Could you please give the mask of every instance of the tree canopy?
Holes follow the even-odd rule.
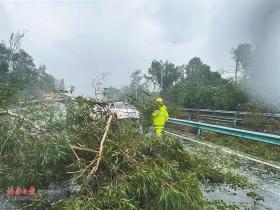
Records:
[[[36,97],[43,93],[55,89],[56,81],[54,77],[46,72],[46,66],[42,65],[37,67],[34,62],[32,56],[28,54],[25,50],[20,48],[20,41],[24,34],[12,34],[8,45],[3,42],[0,45],[0,96],[1,102],[0,107],[6,107],[10,104],[9,102],[15,101],[16,98],[25,99]]]
[[[220,73],[211,71],[210,66],[202,62],[202,60],[198,57],[193,57],[186,65],[178,66],[168,61],[164,62],[154,60],[151,64],[151,66],[148,70],[148,74],[145,78],[151,78],[156,81],[159,87],[161,79],[159,75],[163,72],[161,95],[168,101],[178,106],[194,108],[202,108],[225,109],[235,109],[240,104],[246,102],[246,95],[237,87],[235,87],[233,81],[229,79],[224,79]]]
[[[233,58],[235,61],[237,66],[241,66],[242,72],[244,77],[250,77],[252,73],[253,69],[254,51],[253,47],[250,44],[246,43],[242,43],[244,44],[239,44],[237,48],[233,48],[232,50]]]

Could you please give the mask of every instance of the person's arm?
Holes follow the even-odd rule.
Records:
[[[167,122],[169,118],[169,114],[167,110],[166,111],[166,116],[165,114],[166,118],[166,121],[164,122]]]
[[[152,114],[153,117],[156,117],[158,114],[158,110],[155,110]]]

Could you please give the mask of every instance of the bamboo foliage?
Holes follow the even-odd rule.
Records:
[[[88,175],[84,181],[84,185],[88,185],[88,184],[92,178],[96,173],[98,169],[99,165],[103,155],[104,145],[107,135],[109,131],[110,126],[113,118],[113,114],[110,113],[108,119],[105,129],[102,139],[100,143],[99,150],[95,150],[90,148],[86,148],[85,146],[81,145],[79,147],[74,145],[69,145],[74,154],[78,161],[80,159],[75,150],[79,150],[89,152],[96,153],[96,155],[94,157],[94,158],[86,168],[86,170],[91,167],[92,166],[93,166]],[[83,170],[83,174],[85,171],[85,170]]]
[[[207,209],[210,204],[205,198],[200,187],[203,182],[220,183],[227,183],[237,187],[247,187],[245,178],[232,174],[224,161],[220,162],[223,167],[216,167],[218,160],[214,162],[210,160],[215,154],[193,154],[185,150],[180,142],[168,136],[164,136],[160,139],[152,135],[145,135],[140,132],[137,123],[113,120],[113,116],[109,114],[98,115],[93,112],[94,101],[81,98],[74,100],[66,100],[65,106],[66,110],[65,114],[53,109],[48,105],[33,104],[25,109],[21,114],[23,118],[5,116],[0,118],[0,129],[2,134],[0,138],[1,151],[0,162],[0,185],[6,187],[11,185],[24,187],[33,185],[40,189],[44,189],[52,183],[68,183],[70,179],[83,186],[79,194],[73,197],[63,199],[58,202],[52,204],[54,209],[164,209]],[[28,135],[27,131],[33,131],[34,123],[45,130],[37,135]]]
[[[95,174],[98,169],[98,167],[102,158],[103,154],[104,144],[106,138],[112,121],[113,116],[114,115],[110,114],[108,120],[105,130],[105,131],[100,144],[99,150],[95,158],[93,158],[97,161],[96,162],[95,166],[94,166],[89,174],[89,176],[91,176]]]

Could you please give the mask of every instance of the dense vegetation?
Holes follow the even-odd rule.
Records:
[[[19,99],[24,99],[37,98],[43,93],[54,89],[55,87],[56,81],[54,77],[46,72],[46,68],[44,65],[37,67],[34,63],[32,56],[20,47],[21,40],[24,35],[19,33],[15,34],[13,33],[8,44],[4,43],[5,42],[0,43],[0,108],[4,108],[15,103]]]
[[[148,136],[141,134],[135,124],[128,122],[121,123],[114,121],[105,145],[104,157],[93,181],[77,197],[67,198],[52,205],[57,209],[198,209],[209,208],[213,205],[203,197],[201,183],[227,183],[235,187],[243,187],[247,186],[246,180],[242,177],[232,173],[229,166],[223,160],[219,163],[210,161],[205,155],[193,154],[184,150],[182,144],[170,137],[159,139],[154,136]],[[56,104],[36,104],[30,105],[20,112],[21,117],[12,119],[8,117],[1,117],[0,125],[1,131],[0,143],[1,147],[0,182],[2,187],[13,186],[27,187],[34,184],[38,190],[44,188],[52,183],[65,182],[74,178],[78,183],[82,183],[87,174],[82,172],[93,158],[92,153],[82,151],[78,153],[80,159],[76,159],[68,144],[78,144],[90,148],[98,148],[106,121],[106,115],[92,118],[92,108],[95,101],[79,98],[74,100],[68,99],[65,104],[65,109],[59,110]],[[33,209],[47,202],[43,199],[33,204]]]
[[[236,65],[235,71],[236,71],[235,77],[223,77],[222,73],[211,70],[210,66],[204,63],[199,57],[195,57],[189,60],[186,64],[178,66],[168,61],[161,61],[153,60],[150,67],[147,70],[147,74],[143,74],[141,70],[135,70],[131,76],[131,83],[126,87],[119,89],[111,87],[105,91],[105,96],[112,99],[117,99],[125,97],[125,95],[132,95],[137,98],[148,93],[151,95],[159,94],[167,101],[179,107],[196,108],[232,110],[249,110],[256,109],[261,112],[279,112],[279,102],[277,105],[277,100],[259,100],[262,98],[269,97],[264,95],[260,96],[253,87],[257,81],[254,63],[256,51],[250,44],[240,44],[237,48],[232,50],[232,57]]]

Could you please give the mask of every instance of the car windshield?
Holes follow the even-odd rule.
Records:
[[[114,103],[115,107],[115,108],[120,109],[125,109],[129,108],[127,105],[121,102],[117,102],[119,103]]]

